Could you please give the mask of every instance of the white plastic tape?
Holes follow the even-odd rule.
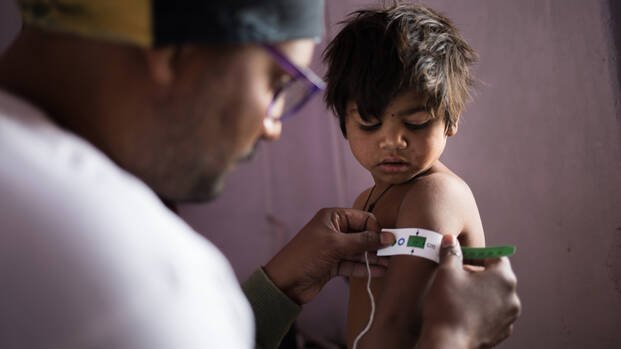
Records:
[[[382,229],[382,232],[390,232],[394,234],[396,239],[392,246],[380,249],[376,252],[378,256],[405,255],[412,255],[422,257],[433,261],[439,263],[439,257],[442,235],[430,230],[415,228],[403,228],[401,229]]]

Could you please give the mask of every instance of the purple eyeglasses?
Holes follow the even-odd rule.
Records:
[[[267,109],[267,116],[282,121],[289,118],[299,111],[310,99],[315,93],[325,88],[325,83],[313,72],[309,69],[297,66],[292,62],[274,46],[267,44],[262,45],[266,50],[274,59],[280,67],[293,78],[277,89],[274,94],[273,98]]]

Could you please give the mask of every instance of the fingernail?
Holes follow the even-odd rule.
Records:
[[[456,237],[450,234],[446,234],[448,235],[444,235],[442,239],[441,245],[443,248],[447,247],[451,247],[456,245]]]
[[[380,234],[380,240],[383,245],[390,245],[394,243],[395,239],[394,235],[390,233],[386,232],[384,232]]]

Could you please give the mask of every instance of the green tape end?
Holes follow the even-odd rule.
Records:
[[[476,259],[497,258],[501,257],[510,256],[514,254],[516,250],[515,246],[508,245],[506,246],[500,246],[479,248],[469,247],[462,247],[462,251],[464,259]]]

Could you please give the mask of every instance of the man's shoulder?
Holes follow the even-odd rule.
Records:
[[[123,171],[110,160],[104,153],[82,138],[61,128],[53,122],[40,110],[24,101],[0,91],[0,160],[7,171],[2,172],[4,176],[13,176],[16,181],[29,181],[34,183],[61,178],[73,186],[89,182],[96,182],[106,178],[122,178],[127,179],[131,176]]]
[[[153,192],[141,181],[118,166],[102,152],[84,139],[63,129],[48,119],[44,113],[25,101],[0,91],[0,190],[3,194],[0,198],[0,204],[11,206],[20,204],[31,210],[40,209],[51,212],[64,209],[89,211],[94,215],[114,214],[114,210],[106,210],[105,207],[118,207],[127,204],[142,204],[158,210],[163,207]]]
[[[119,255],[123,250],[119,246],[127,245],[132,236],[141,236],[158,226],[180,231],[191,230],[167,210],[152,191],[142,182],[117,166],[101,152],[83,139],[59,128],[33,107],[0,94],[0,171],[0,215],[2,222],[4,246],[8,246],[9,242],[40,245],[48,253],[79,254],[90,249],[96,249],[101,252],[116,248]],[[85,255],[94,260],[102,254]],[[153,239],[162,238],[151,232]],[[24,251],[27,247],[23,246],[16,251]],[[6,241],[10,235],[14,240]]]
[[[4,285],[0,305],[0,328],[11,326],[17,343],[14,347],[39,346],[49,340],[50,347],[66,340],[74,340],[92,344],[99,340],[131,340],[135,339],[128,329],[160,329],[161,334],[148,333],[166,340],[183,334],[182,338],[194,338],[196,343],[222,343],[234,340],[232,330],[239,326],[245,338],[251,338],[250,311],[228,261],[215,247],[196,233],[178,217],[170,212],[145,184],[117,166],[103,154],[82,139],[64,131],[38,115],[19,114],[7,115],[6,108],[0,107],[0,267],[0,278]],[[217,334],[218,326],[209,321],[219,321],[224,329]],[[7,343],[0,339],[0,347]],[[210,312],[214,317],[203,317]]]
[[[122,252],[119,246],[130,244],[138,237],[146,240],[143,245],[153,247],[156,241],[189,240],[199,246],[205,245],[197,234],[178,217],[168,210],[157,196],[145,183],[119,167],[103,153],[83,139],[56,126],[37,110],[10,100],[7,109],[0,93],[0,212],[5,228],[11,227],[15,231],[23,231],[22,236],[27,236],[44,241],[50,239],[60,240],[67,239],[75,242],[66,246],[84,246],[91,244],[101,252],[108,246]]]

